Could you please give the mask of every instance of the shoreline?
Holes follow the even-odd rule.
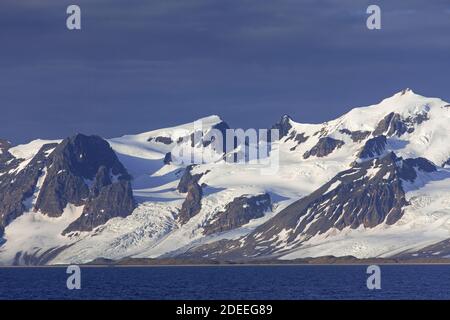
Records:
[[[264,267],[275,266],[273,267],[294,266],[298,267],[301,266],[356,266],[381,265],[392,266],[398,265],[409,266],[415,266],[450,265],[450,259],[445,259],[428,261],[412,260],[404,260],[394,261],[387,259],[385,261],[372,259],[351,262],[347,261],[323,262],[285,262],[285,263],[277,261],[271,262],[240,262],[194,263],[196,262],[188,263],[184,262],[176,263],[165,263],[161,261],[154,261],[143,263],[122,263],[118,262],[108,263],[96,263],[74,264],[34,265],[21,265],[17,266],[11,265],[0,265],[0,269],[23,268],[23,269],[32,268],[66,268],[71,265],[77,265],[83,268],[125,268],[168,267],[257,267],[259,266]]]

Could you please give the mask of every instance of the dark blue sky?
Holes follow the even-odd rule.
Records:
[[[144,131],[190,121],[211,114],[218,114],[233,127],[269,127],[283,114],[289,114],[298,122],[320,122],[334,118],[356,106],[374,103],[406,87],[426,96],[438,96],[449,101],[450,47],[450,1],[411,1],[369,1],[333,0],[325,1],[299,0],[103,0],[0,0],[0,136],[18,144],[36,138],[59,138],[78,132],[99,134],[108,137]],[[66,7],[70,4],[79,4],[82,10],[82,31],[68,31],[65,26]],[[366,9],[369,4],[379,4],[382,10],[382,30],[370,31],[366,28]]]

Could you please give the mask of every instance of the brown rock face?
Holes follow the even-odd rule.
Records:
[[[107,183],[99,188],[98,188],[96,192],[91,192],[91,195],[87,201],[81,216],[67,227],[62,233],[65,234],[75,231],[90,231],[99,226],[104,224],[111,219],[117,217],[125,217],[132,213],[135,207],[135,203],[133,197],[130,181],[122,180],[114,183]]]
[[[225,211],[217,213],[217,218],[210,224],[204,227],[204,234],[207,235],[231,230],[244,225],[248,223],[250,220],[259,218],[264,216],[264,213],[272,208],[271,200],[269,194],[261,194],[263,195],[251,196],[241,196],[236,198],[225,206]]]
[[[193,182],[188,185],[187,190],[187,195],[185,200],[182,205],[179,215],[179,219],[182,224],[186,223],[191,218],[200,212],[201,208],[201,201],[203,194],[202,188],[198,184],[197,182]]]
[[[90,193],[88,181],[93,181],[101,166],[104,166],[110,174],[116,176],[120,179],[130,179],[129,175],[107,142],[101,138],[96,136],[87,136],[79,134],[65,140],[57,146],[50,156],[51,165],[49,167],[47,175],[36,203],[36,209],[50,216],[56,217],[61,215],[65,207],[70,203],[78,206],[84,204]]]
[[[177,189],[180,193],[184,193],[188,192],[188,188],[190,184],[196,183],[198,182],[202,175],[203,174],[194,174],[193,176],[191,172],[194,166],[190,165],[185,169],[183,174],[178,184]]]

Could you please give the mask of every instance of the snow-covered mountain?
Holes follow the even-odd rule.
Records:
[[[273,127],[279,130],[280,138],[273,142],[270,157],[277,151],[278,168],[273,174],[262,174],[259,161],[249,161],[245,164],[226,161],[229,157],[244,152],[238,147],[232,151],[215,148],[214,132],[224,133],[230,127],[217,116],[206,117],[194,123],[106,140],[99,137],[79,135],[58,141],[35,140],[25,145],[13,146],[6,140],[0,139],[0,256],[0,264],[35,264],[86,263],[98,258],[118,259],[127,258],[186,257],[237,260],[268,258],[290,259],[331,255],[337,256],[380,257],[450,256],[450,144],[445,140],[450,138],[450,104],[436,98],[426,98],[407,89],[374,105],[354,109],[337,119],[320,124],[301,124],[284,115]],[[202,162],[191,166],[186,156],[188,150],[203,155]]]

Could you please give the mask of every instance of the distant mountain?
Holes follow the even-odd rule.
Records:
[[[82,263],[103,259],[146,258],[175,258],[233,260],[263,259],[267,258],[288,259],[327,256],[354,256],[358,258],[387,257],[450,257],[450,143],[450,104],[436,98],[426,98],[406,89],[374,105],[354,109],[337,119],[320,124],[301,124],[285,115],[271,127],[279,130],[279,140],[267,139],[273,143],[269,159],[278,151],[278,170],[264,175],[257,160],[246,153],[252,146],[246,139],[233,141],[224,133],[230,126],[217,116],[207,117],[193,123],[105,140],[99,137],[79,134],[63,140],[52,141],[36,140],[24,145],[14,146],[5,139],[0,140],[0,263],[7,265]],[[241,156],[248,160],[246,164],[228,162]],[[223,141],[217,141],[217,133],[225,134]],[[193,158],[202,160],[191,164]]]

